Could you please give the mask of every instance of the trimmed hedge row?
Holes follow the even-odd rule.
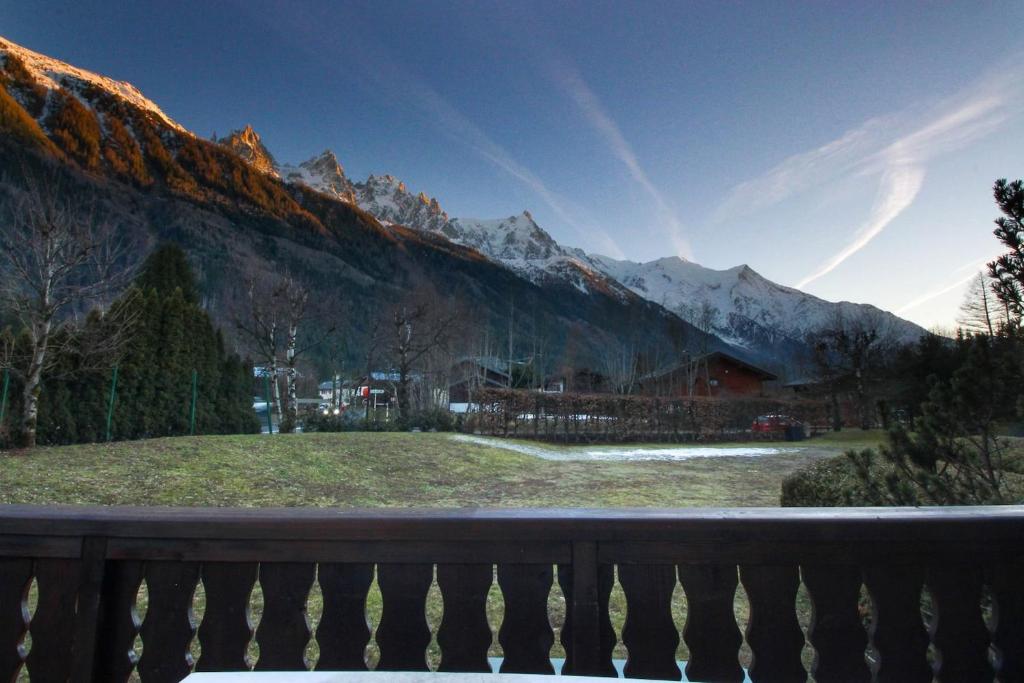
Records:
[[[465,431],[491,435],[512,436],[559,441],[686,441],[749,437],[751,424],[757,416],[769,414],[784,414],[810,425],[824,425],[829,422],[827,404],[822,401],[791,400],[787,401],[764,398],[743,398],[729,399],[698,397],[673,399],[661,397],[571,394],[557,394],[501,389],[483,389],[474,393],[473,402],[479,408],[468,414],[463,427]]]

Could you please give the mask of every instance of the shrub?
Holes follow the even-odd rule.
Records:
[[[868,489],[864,485],[857,472],[855,465],[847,455],[840,455],[812,463],[783,480],[780,502],[783,507],[832,507],[877,505]]]

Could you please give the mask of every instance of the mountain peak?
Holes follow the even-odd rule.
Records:
[[[313,157],[299,164],[300,167],[323,173],[329,173],[344,177],[344,170],[334,153],[328,149]]]
[[[287,165],[280,167],[280,176],[289,182],[297,182],[313,189],[351,204],[355,202],[355,195],[353,186],[336,156],[331,150],[327,149],[315,156],[301,163],[297,166]]]
[[[229,148],[259,171],[278,177],[277,164],[274,158],[264,145],[259,135],[249,123],[241,129],[233,131],[227,136],[217,142]]]
[[[54,58],[33,51],[0,36],[0,54],[13,55],[22,62],[35,81],[47,89],[52,90],[63,87],[79,91],[89,86],[94,86],[126,101],[138,108],[152,113],[163,122],[179,132],[186,132],[185,128],[166,115],[157,104],[144,96],[139,89],[130,83],[113,79],[69,64]]]

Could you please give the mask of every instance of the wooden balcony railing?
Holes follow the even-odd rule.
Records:
[[[0,681],[13,681],[26,672],[32,681],[127,681],[134,671],[144,683],[181,680],[194,667],[190,650],[198,645],[197,670],[246,670],[250,640],[258,644],[257,670],[302,670],[311,637],[319,646],[318,670],[366,670],[366,646],[375,635],[378,670],[425,670],[432,634],[424,613],[435,572],[444,611],[436,635],[440,671],[488,671],[492,634],[485,605],[495,574],[505,606],[497,637],[502,650],[501,672],[552,673],[553,632],[548,613],[548,597],[556,580],[567,602],[561,639],[567,657],[562,673],[614,675],[613,650],[619,637],[626,649],[625,676],[677,679],[679,634],[671,607],[678,583],[686,595],[686,675],[690,680],[740,681],[744,674],[737,657],[744,639],[734,615],[734,596],[741,581],[750,603],[744,638],[752,654],[749,675],[753,681],[975,681],[1024,681],[1024,507],[922,509],[398,510],[129,508],[0,506]],[[616,579],[626,598],[625,623],[616,632],[608,604]],[[375,633],[368,627],[366,600],[375,576],[383,605]],[[322,616],[312,635],[306,617],[307,600],[315,581],[322,600]],[[804,583],[813,613],[805,634],[797,619],[798,589]],[[247,612],[257,580],[262,592],[262,616],[254,629]],[[199,625],[191,618],[193,598],[201,582],[205,603]],[[135,603],[143,580],[146,587],[145,617],[139,620]],[[859,601],[863,585],[870,595],[867,619]],[[805,635],[815,655],[805,669]]]

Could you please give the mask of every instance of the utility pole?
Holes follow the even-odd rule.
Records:
[[[109,402],[106,423],[106,439],[109,443],[112,434],[111,431],[113,411],[115,401],[118,372],[118,365],[115,364],[113,368]]]
[[[197,370],[193,369],[192,376],[192,388],[190,414],[190,435],[195,435],[196,404],[197,402]]]
[[[265,396],[267,416],[268,435],[272,435],[272,426],[271,403],[271,396],[269,376],[267,373],[267,368],[264,369],[265,391]]]
[[[10,368],[4,368],[2,390],[2,397],[0,397],[0,426],[2,426],[7,404],[10,375]]]

